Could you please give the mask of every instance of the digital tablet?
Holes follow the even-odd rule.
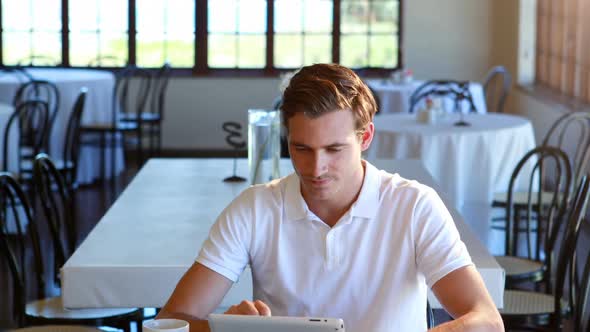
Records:
[[[278,331],[285,332],[299,332],[303,331],[308,332],[345,332],[343,320],[335,318],[303,317],[265,316],[234,315],[218,314],[209,314],[208,319],[209,325],[212,332],[274,332]]]

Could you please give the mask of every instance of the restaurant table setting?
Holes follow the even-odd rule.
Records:
[[[426,82],[421,80],[403,80],[381,79],[370,79],[365,81],[371,89],[376,93],[380,101],[380,112],[378,116],[390,113],[409,113],[411,104],[410,99],[412,95],[420,86]],[[472,95],[475,108],[478,113],[486,113],[487,111],[484,93],[482,85],[477,82],[469,82],[469,91]],[[449,98],[444,98],[443,105],[445,111],[450,112],[454,111],[454,102]],[[461,104],[461,111],[465,113],[469,112],[470,110],[467,104]]]
[[[503,192],[507,190],[511,174],[519,159],[536,145],[531,122],[525,118],[513,115],[492,113],[486,114],[467,114],[463,115],[443,113],[438,114],[435,121],[420,121],[419,114],[399,114],[384,114],[374,118],[375,134],[371,145],[364,155],[370,160],[378,158],[409,159],[419,159],[437,182],[441,190],[445,192],[458,209],[466,202],[492,202],[494,192]],[[462,118],[469,126],[458,126],[457,124]]]
[[[61,269],[63,303],[68,308],[162,307],[170,296],[179,279],[193,263],[217,216],[234,198],[250,185],[250,180],[241,182],[223,182],[228,175],[249,176],[247,159],[238,159],[235,171],[232,159],[201,159],[150,159]],[[373,160],[375,166],[411,179],[415,179],[440,191],[441,197],[448,207],[463,240],[494,301],[499,308],[503,306],[504,272],[439,187],[418,160]],[[230,306],[252,297],[252,275],[247,267],[239,279],[222,301],[216,312],[222,312]],[[293,171],[290,159],[280,159],[280,176],[285,176]],[[432,307],[440,308],[438,301],[430,293],[429,297]]]
[[[112,114],[111,110],[113,90],[115,82],[115,77],[111,72],[98,70],[65,68],[25,68],[24,70],[30,78],[38,80],[46,80],[53,83],[58,87],[60,102],[50,140],[49,145],[51,155],[61,158],[63,151],[65,134],[70,113],[81,88],[88,87],[82,123],[110,122]],[[89,183],[100,176],[100,156],[98,148],[83,146],[81,152],[78,170],[78,183]],[[15,73],[7,72],[0,76],[0,103],[12,104],[14,96],[22,82],[22,78]],[[119,148],[116,169],[117,174],[124,169],[123,150]],[[104,166],[110,167],[111,163],[107,161]],[[106,174],[112,174],[107,168]]]

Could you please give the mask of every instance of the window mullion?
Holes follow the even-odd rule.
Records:
[[[267,72],[272,72],[274,69],[274,0],[267,0],[267,21],[266,44],[266,65],[265,67]]]
[[[137,63],[136,58],[136,38],[137,34],[136,23],[136,0],[129,0],[128,5],[128,65],[134,65]]]
[[[207,57],[208,51],[208,29],[207,25],[208,19],[207,15],[208,1],[206,0],[196,0],[195,11],[196,9],[195,22],[196,35],[195,42],[195,65],[194,70],[199,73],[203,73],[207,72],[208,68],[208,61]]]
[[[332,63],[340,63],[340,32],[341,10],[341,0],[333,0],[333,18],[332,23],[333,21],[332,32]]]
[[[62,57],[62,65],[66,67],[70,67],[69,54],[69,0],[61,0],[62,14],[62,28],[61,33],[62,45],[61,49]]]

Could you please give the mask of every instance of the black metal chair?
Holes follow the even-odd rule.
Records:
[[[554,147],[542,146],[529,151],[519,162],[512,173],[508,188],[507,202],[505,212],[507,223],[505,234],[505,256],[496,256],[496,259],[506,272],[506,288],[513,288],[524,282],[537,282],[544,281],[547,285],[550,281],[548,277],[552,267],[552,258],[560,226],[566,215],[567,211],[572,178],[570,165],[566,155],[561,149]],[[526,180],[527,187],[525,205],[514,203],[514,197],[517,192],[516,185],[518,180]],[[545,196],[538,188],[548,188],[549,179],[553,189],[545,191]],[[526,166],[531,166],[532,173],[525,174]],[[521,236],[525,237],[525,247],[522,246]],[[526,248],[524,256],[522,252],[522,248]],[[550,178],[547,173],[553,174]]]
[[[46,102],[38,100],[31,100],[19,104],[9,119],[4,129],[3,155],[2,166],[2,171],[11,171],[9,168],[9,163],[15,156],[10,154],[11,146],[17,146],[18,152],[16,157],[18,158],[16,172],[20,180],[25,182],[30,180],[30,175],[32,171],[32,162],[31,155],[35,155],[41,152],[45,152],[47,133],[49,126],[49,115],[48,106]],[[19,135],[12,137],[11,133],[16,126],[19,131]],[[15,138],[18,142],[13,142]]]
[[[166,94],[171,72],[171,68],[169,64],[165,64],[160,69],[155,76],[151,85],[151,91],[149,96],[150,100],[149,107],[149,112],[133,113],[125,113],[121,114],[121,121],[135,123],[135,124],[145,126],[143,133],[148,135],[149,141],[149,156],[160,155],[161,151],[161,128],[164,117],[165,109]],[[138,120],[138,115],[141,115],[141,120]]]
[[[78,187],[77,182],[78,165],[80,154],[81,144],[80,146],[81,134],[81,120],[83,115],[86,97],[88,91],[86,88],[82,88],[74,104],[68,120],[64,141],[63,154],[61,159],[57,158],[53,158],[56,167],[64,177],[69,190],[73,192]]]
[[[511,87],[512,79],[510,74],[504,66],[494,66],[487,74],[483,86],[487,109],[487,110],[499,113],[503,113],[506,99]]]
[[[49,127],[47,132],[47,136],[45,140],[46,144],[45,150],[49,151],[49,145],[51,134],[60,105],[60,94],[56,85],[50,81],[34,79],[22,84],[18,89],[13,99],[13,106],[16,107],[21,103],[30,100],[41,100],[46,102],[49,109]],[[31,155],[31,160],[35,155]]]
[[[126,141],[132,143],[136,148],[138,165],[141,166],[143,162],[143,127],[142,114],[145,110],[150,89],[151,79],[151,75],[145,70],[133,67],[129,67],[122,70],[118,75],[114,89],[111,110],[111,121],[103,123],[97,123],[83,124],[81,128],[82,134],[90,134],[99,136],[98,143],[95,137],[88,139],[83,138],[81,144],[98,146],[102,151],[101,172],[103,179],[107,179],[105,168],[107,149],[107,143],[111,153],[111,177],[114,181],[115,176],[116,162],[117,157],[116,148],[121,145],[125,150]],[[135,114],[140,121],[134,122],[120,120],[125,117],[125,114]],[[127,139],[125,134],[134,134],[133,141]]]
[[[125,61],[122,59],[112,55],[102,55],[94,58],[89,61],[87,65],[89,67],[95,67],[116,68],[125,67],[126,65]]]
[[[17,66],[23,67],[24,66],[57,66],[59,62],[55,59],[49,56],[39,55],[31,55],[26,57],[22,58],[17,62]]]
[[[461,106],[465,101],[468,105],[470,113],[476,113],[477,111],[473,99],[473,97],[469,89],[469,81],[434,80],[426,82],[417,88],[412,94],[410,98],[410,106],[409,113],[413,113],[418,105],[423,102],[428,98],[436,97],[445,98],[450,98],[454,104],[454,112],[462,112]]]
[[[579,281],[580,288],[578,288],[578,294],[576,304],[574,308],[573,318],[574,324],[574,332],[586,332],[590,331],[590,254],[587,254],[586,260],[580,282]]]
[[[19,67],[2,67],[1,71],[0,72],[2,74],[10,75],[14,75],[21,84],[30,81],[34,80],[33,76],[29,73],[23,68]]]
[[[572,184],[578,183],[582,175],[587,172],[590,160],[590,113],[586,112],[572,112],[562,116],[555,121],[545,136],[542,143],[543,146],[552,146],[557,147],[567,152],[573,174]],[[494,193],[492,205],[495,208],[505,208],[507,200],[507,192]],[[517,192],[513,194],[513,201],[516,206],[522,207],[526,205],[526,201],[528,194],[524,192]],[[493,219],[493,228],[498,229],[504,229],[505,225],[505,216],[498,216]],[[541,195],[548,197],[552,193],[542,192]],[[542,201],[548,201],[547,198]],[[571,142],[577,143],[572,145]],[[573,191],[573,184],[571,188]]]
[[[59,270],[77,246],[77,235],[72,198],[59,171],[49,157],[45,154],[41,154],[36,157],[34,165],[34,186],[43,214],[44,219],[47,223],[50,235],[54,261],[53,280],[58,287],[60,285]],[[106,325],[128,330],[130,321],[137,322],[140,326],[143,315],[141,310],[136,308],[118,309],[64,309],[60,297],[54,297],[47,299],[39,300],[28,305],[26,314],[29,321],[40,324],[54,323],[61,324],[76,324],[97,326]],[[47,308],[51,308],[51,312],[55,313],[55,317],[47,317]],[[41,312],[33,312],[37,308]]]
[[[579,236],[581,223],[585,215],[590,195],[588,179],[586,175],[581,181],[570,209],[569,217],[565,225],[564,235],[561,244],[556,269],[552,269],[553,278],[548,278],[546,292],[537,292],[518,290],[505,290],[504,297],[504,308],[500,310],[506,329],[518,329],[552,331],[561,331],[563,318],[571,317],[573,311],[579,306],[577,294],[578,294],[577,284],[574,280],[577,274],[576,261],[576,247]],[[565,297],[566,293],[570,296]]]

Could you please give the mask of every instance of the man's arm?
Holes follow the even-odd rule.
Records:
[[[180,280],[170,298],[159,313],[157,318],[174,318],[186,320],[190,323],[190,332],[205,331],[210,331],[207,320],[207,315],[217,308],[221,301],[232,285],[232,281],[199,263],[194,263]]]
[[[437,298],[445,309],[455,320],[440,325],[430,330],[431,332],[456,331],[504,331],[502,319],[491,298],[480,275],[473,266],[467,266],[456,270],[448,274],[433,285],[432,289]]]

